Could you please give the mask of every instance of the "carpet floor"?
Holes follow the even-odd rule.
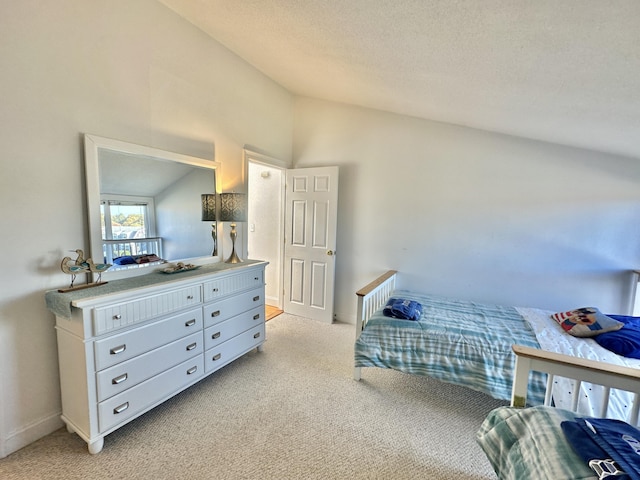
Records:
[[[340,323],[325,324],[283,313],[267,323],[267,338],[263,352],[253,351],[106,437],[103,452],[90,456],[83,440],[63,428],[0,460],[0,478],[7,480],[38,479],[253,479],[406,479],[479,480],[496,479],[495,474],[475,440],[475,433],[488,412],[505,403],[473,391],[424,377],[416,377],[385,369],[366,368],[359,383],[352,379],[354,326]]]

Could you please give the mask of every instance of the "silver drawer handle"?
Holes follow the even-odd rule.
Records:
[[[217,332],[213,334],[211,338],[214,339],[216,339],[220,337],[221,336],[221,332]]]
[[[196,348],[197,346],[197,342],[195,342],[191,344],[186,347],[186,350],[189,351],[190,351]]]
[[[260,296],[256,296],[252,298],[254,299],[253,300],[254,302],[259,300],[260,298]]]
[[[221,358],[221,354],[219,353],[214,356],[213,356],[212,360],[215,361],[219,360]]]
[[[259,331],[258,333],[254,334],[253,338],[256,339],[260,337],[261,335]]]
[[[255,320],[258,320],[260,318],[260,314],[257,314],[253,316],[254,321]]]
[[[121,314],[115,314],[117,315],[113,315],[112,319],[115,320],[119,320],[123,317],[122,316]]]
[[[196,324],[196,319],[192,319],[185,322],[185,327],[190,327]]]
[[[221,310],[216,310],[218,311],[215,311],[211,313],[211,317],[215,317],[219,316],[221,312],[219,311]]]
[[[125,351],[126,349],[126,344],[125,344],[118,346],[111,349],[110,352],[111,355],[116,355],[121,353]]]
[[[115,385],[119,384],[123,382],[128,379],[128,375],[129,374],[125,373],[112,379],[112,384]]]
[[[129,402],[127,402],[115,408],[114,407],[113,413],[115,414],[119,414],[123,412],[129,408]]]
[[[196,372],[197,370],[197,366],[194,366],[187,370],[187,374],[190,375]]]

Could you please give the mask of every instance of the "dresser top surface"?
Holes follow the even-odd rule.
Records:
[[[116,280],[91,288],[66,292],[60,292],[56,290],[47,291],[45,297],[48,309],[57,315],[67,317],[71,315],[70,307],[102,297],[115,294],[147,288],[178,285],[206,279],[202,277],[218,273],[223,274],[241,272],[251,267],[264,266],[269,262],[250,260],[237,264],[217,263],[205,265],[197,269],[173,274],[168,274],[157,271],[144,275],[124,279]]]

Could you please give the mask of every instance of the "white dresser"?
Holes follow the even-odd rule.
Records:
[[[67,293],[47,292],[47,305],[55,313],[62,398],[62,418],[70,432],[75,432],[85,440],[91,453],[99,453],[108,434],[254,348],[261,349],[265,339],[264,274],[266,262],[248,261],[240,264],[215,264],[192,271],[169,275],[155,272],[141,277],[110,282],[103,286]]]

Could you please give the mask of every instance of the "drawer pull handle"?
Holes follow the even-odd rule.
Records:
[[[219,289],[218,288],[214,288],[211,290],[215,293],[219,291]]]
[[[218,311],[215,311],[211,313],[211,317],[215,317],[219,316],[221,312],[219,311],[221,310],[216,310]]]
[[[195,366],[191,367],[191,368],[187,370],[187,374],[190,375],[196,372],[197,370],[197,366]]]
[[[196,348],[197,346],[197,342],[195,342],[191,344],[186,347],[186,350],[189,351],[190,351]]]
[[[214,356],[213,356],[212,360],[215,361],[219,360],[221,358],[221,354],[219,353]]]
[[[252,298],[254,299],[253,300],[254,302],[259,300],[260,298],[260,296],[256,296]]]
[[[255,320],[258,320],[260,318],[260,314],[257,314],[253,316],[254,321]]]
[[[254,280],[257,281],[259,280],[259,277],[254,277]]]
[[[261,333],[259,332],[255,334],[254,334],[253,338],[256,339],[260,337],[261,335]]]
[[[119,384],[123,382],[128,379],[128,375],[129,374],[125,373],[112,379],[112,384],[115,385]]]
[[[194,297],[193,295],[188,295],[187,298],[188,300],[192,300]]]
[[[112,319],[115,320],[119,320],[123,317],[122,316],[121,314],[115,314],[117,315],[113,315]]]
[[[221,332],[217,332],[213,334],[211,338],[214,339],[216,339],[220,337],[221,336]]]
[[[196,319],[192,319],[185,322],[185,327],[190,327],[196,324]]]
[[[114,407],[113,413],[115,414],[119,414],[123,412],[129,408],[129,402],[127,402],[115,408]]]
[[[122,353],[126,350],[126,344],[124,344],[110,349],[110,354],[112,355],[116,355]]]

